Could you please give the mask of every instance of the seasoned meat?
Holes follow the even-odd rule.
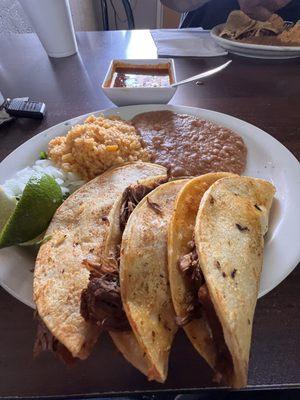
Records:
[[[194,241],[191,241],[188,246],[192,248],[191,252],[187,254],[182,256],[179,261],[179,268],[184,275],[189,278],[189,279],[193,284],[195,286],[199,287],[204,280],[203,275],[200,268],[199,263],[198,257]]]
[[[199,288],[198,294],[200,302],[203,308],[203,311],[209,324],[212,334],[213,339],[217,353],[215,369],[221,376],[218,378],[222,379],[222,376],[227,376],[231,375],[233,368],[233,364],[232,357],[225,342],[222,326],[217,315],[213,304],[210,297],[209,292],[205,283]]]
[[[59,358],[67,364],[73,364],[76,360],[65,346],[56,339],[48,329],[39,316],[37,314],[36,318],[38,323],[36,336],[34,344],[33,352],[33,356],[35,357],[39,356],[41,352],[46,351],[51,351]]]
[[[146,185],[140,184],[132,185],[125,189],[123,193],[122,202],[120,213],[120,226],[122,233],[124,230],[127,222],[132,212],[140,201],[149,193],[157,187],[167,181],[167,177],[157,182],[155,182],[151,185]]]
[[[201,309],[201,305],[197,293],[198,289],[204,281],[203,275],[200,268],[198,258],[194,240],[188,243],[191,252],[181,257],[178,264],[178,268],[182,273],[189,281],[193,290],[193,294],[190,300],[190,303],[186,309],[187,313],[184,317],[181,318],[177,317],[176,321],[178,325],[183,326],[190,322],[192,320],[196,318],[200,318],[202,316]]]
[[[106,274],[97,276],[91,272],[89,284],[86,289],[83,290],[81,296],[81,314],[85,320],[93,322],[102,327],[103,329],[113,331],[125,331],[130,329],[130,327],[125,313],[123,309],[118,279],[118,275],[114,274]]]
[[[177,319],[177,323],[181,326],[185,325],[192,320],[205,315],[211,330],[213,339],[217,353],[215,368],[216,372],[216,379],[221,381],[223,377],[229,377],[233,369],[233,364],[232,357],[225,342],[222,326],[215,311],[214,306],[211,300],[208,289],[206,285],[204,277],[201,270],[194,240],[193,240],[188,244],[191,251],[187,254],[182,256],[179,261],[179,269],[189,280],[191,284],[193,294],[185,316]],[[217,267],[220,268],[219,262],[217,262]]]
[[[90,279],[87,288],[82,291],[81,296],[81,314],[86,321],[90,321],[100,326],[104,329],[110,331],[128,331],[130,327],[126,314],[123,308],[120,292],[119,279],[119,254],[120,246],[117,246],[117,252],[116,259],[112,260],[103,260],[98,265],[84,259],[84,263],[90,271]],[[130,186],[125,190],[123,194],[120,212],[120,226],[122,233],[125,228],[128,218],[138,203],[151,191],[162,183],[167,179],[163,179],[148,186],[140,184]]]

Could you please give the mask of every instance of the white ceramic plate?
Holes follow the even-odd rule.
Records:
[[[299,231],[300,221],[299,201],[300,197],[300,164],[292,154],[281,144],[265,132],[256,127],[234,117],[212,111],[190,107],[161,105],[141,105],[107,109],[93,114],[97,115],[101,112],[105,115],[116,114],[125,119],[129,119],[142,112],[166,109],[179,113],[184,113],[193,115],[213,121],[238,133],[244,140],[248,149],[247,167],[244,175],[267,179],[276,186],[277,191],[271,212],[270,225],[266,241],[263,271],[261,279],[259,295],[262,296],[279,284],[295,267],[300,259]],[[32,299],[32,286],[34,262],[35,257],[31,249],[16,246],[0,250],[0,284],[11,294],[27,305],[34,307]],[[76,123],[81,123],[88,114],[62,123],[50,128],[27,141],[10,154],[0,165],[0,182],[2,183],[20,169],[34,162],[42,150],[46,150],[49,140],[57,136],[66,134],[70,127]]]
[[[219,35],[223,28],[225,24],[221,24],[214,27],[211,31],[211,35],[221,47],[227,50],[228,52],[242,56],[254,58],[273,59],[286,59],[300,57],[300,46],[278,46],[262,45],[246,43],[231,40],[219,37]]]

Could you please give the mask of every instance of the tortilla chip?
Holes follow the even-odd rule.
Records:
[[[38,254],[34,275],[34,298],[39,315],[50,331],[71,353],[75,357],[83,359],[88,356],[99,335],[99,328],[83,319],[80,313],[80,299],[82,290],[86,287],[89,281],[89,272],[84,265],[85,260],[97,264],[101,263],[101,254],[104,238],[109,227],[107,216],[111,210],[117,197],[126,187],[140,179],[165,173],[165,168],[154,164],[138,162],[124,165],[110,170],[86,184],[68,198],[57,210],[45,235],[51,239],[42,245]]]
[[[219,36],[230,39],[237,39],[241,36],[252,30],[256,24],[256,21],[247,16],[245,13],[239,10],[235,10],[230,13],[223,29]]]
[[[266,21],[257,21],[251,18],[243,12],[238,10],[230,12],[227,21],[221,33],[220,32],[220,37],[224,37],[229,39],[238,40],[245,38],[265,36],[270,34],[277,35],[281,33],[284,29],[285,24],[283,19],[276,14],[271,15],[271,17]]]
[[[120,277],[121,291],[124,308],[133,331],[141,347],[147,355],[152,367],[150,375],[155,375],[157,380],[164,382],[167,376],[169,354],[174,336],[177,330],[174,311],[169,286],[167,266],[167,236],[168,224],[174,209],[175,200],[179,191],[187,180],[178,180],[161,185],[142,200],[131,215],[123,234],[120,265]]]
[[[284,29],[285,25],[285,24],[284,20],[278,15],[276,14],[272,14],[270,18],[266,21],[256,21],[255,32],[255,36],[265,36],[269,34],[279,35]]]
[[[294,44],[296,43],[300,45],[300,21],[298,21],[292,28],[288,29],[281,33],[278,37],[284,44],[288,46],[288,45],[292,43]]]

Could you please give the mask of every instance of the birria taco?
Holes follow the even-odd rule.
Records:
[[[109,229],[109,215],[113,208],[117,199],[128,186],[144,178],[157,176],[160,178],[166,176],[166,169],[160,165],[138,162],[124,165],[110,170],[89,182],[69,197],[56,212],[46,233],[47,241],[41,247],[38,254],[34,274],[34,297],[39,317],[56,340],[51,340],[55,351],[61,347],[73,357],[84,359],[89,355],[93,346],[97,340],[101,327],[83,318],[80,311],[82,291],[88,286],[90,275],[89,267],[96,269],[101,265],[105,238]],[[37,339],[41,347],[45,348],[41,338]],[[46,337],[42,329],[41,334]]]
[[[134,210],[129,219],[123,234],[120,259],[120,280],[123,305],[129,322],[139,344],[149,361],[151,368],[148,372],[148,377],[153,377],[160,382],[164,382],[167,376],[169,355],[173,339],[177,329],[169,285],[167,265],[167,237],[168,225],[173,212],[176,197],[186,180],[177,180],[161,185],[143,199]]]
[[[177,321],[184,329],[195,348],[206,360],[215,371],[215,378],[233,387],[246,386],[253,317],[257,298],[263,258],[264,236],[267,230],[269,213],[275,190],[272,184],[264,180],[221,173],[212,173],[190,180],[181,190],[176,201],[175,210],[169,228],[168,246],[169,254],[169,275],[172,298],[177,317]]]
[[[163,184],[167,179],[167,176],[147,178],[126,188],[116,201],[108,217],[110,228],[105,239],[105,245],[102,254],[102,263],[101,267],[91,271],[90,282],[82,294],[81,304],[82,314],[85,318],[99,325],[108,330],[115,344],[127,360],[149,378],[162,382],[166,379],[167,371],[168,357],[173,337],[177,329],[168,283],[167,270],[167,225],[172,213],[176,196],[184,181]],[[131,295],[136,296],[133,302],[145,302],[137,312],[139,316],[128,306],[128,299],[132,299]],[[152,343],[148,343],[144,330],[149,331]],[[151,234],[155,237],[154,241],[149,242]],[[148,265],[149,257],[153,261],[153,265]],[[139,322],[143,325],[143,330],[139,329]],[[154,226],[148,225],[150,218]],[[147,289],[148,297],[142,292]],[[134,227],[139,232],[131,232]],[[151,286],[151,282],[155,282],[155,287]],[[146,312],[146,307],[153,316]],[[139,271],[135,271],[138,265]],[[120,289],[122,293],[122,300],[120,294]],[[137,277],[132,281],[133,276]]]
[[[166,182],[167,178],[166,174],[143,179],[129,186],[117,197],[111,210],[107,217],[107,223],[109,227],[104,238],[104,245],[101,251],[101,261],[97,264],[92,263],[87,264],[91,272],[89,282],[86,289],[83,290],[81,297],[81,313],[85,320],[95,324],[108,331],[115,344],[127,360],[150,379],[160,380],[160,377],[151,372],[151,365],[146,354],[139,344],[133,332],[123,307],[120,290],[119,268],[120,260],[120,250],[123,231],[131,214],[139,203],[144,197],[158,186]]]

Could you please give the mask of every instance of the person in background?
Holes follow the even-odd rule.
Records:
[[[204,29],[210,29],[219,24],[226,22],[229,13],[234,10],[240,9],[247,14],[251,18],[264,21],[268,19],[273,13],[277,13],[279,15],[286,21],[297,22],[300,18],[300,0],[161,0],[162,4],[178,12],[182,13],[180,28],[195,27],[201,27]]]

